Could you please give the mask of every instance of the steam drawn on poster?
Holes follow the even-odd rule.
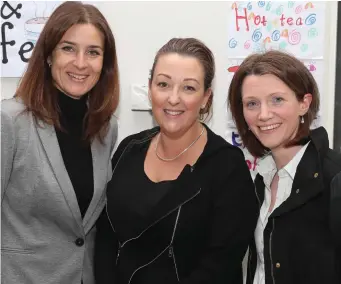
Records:
[[[41,32],[47,21],[48,21],[51,10],[51,9],[48,9],[48,5],[47,1],[33,1],[35,5],[35,16],[32,18],[26,21],[24,27],[27,40],[35,44],[38,39]],[[56,7],[52,7],[52,10],[55,8]]]
[[[229,46],[229,56],[239,58],[247,56],[251,52],[263,52],[267,50],[280,50],[289,52],[305,58],[312,57],[321,57],[322,53],[318,50],[323,40],[324,35],[319,28],[324,22],[324,13],[322,4],[317,2],[293,1],[286,2],[262,1],[253,2],[249,1],[236,1],[231,4],[232,12],[232,16],[229,27],[229,40],[234,39]]]

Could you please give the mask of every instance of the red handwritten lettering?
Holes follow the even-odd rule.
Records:
[[[244,19],[245,21],[246,27],[246,31],[249,31],[249,25],[247,15],[247,10],[245,7],[243,10],[244,12],[244,16],[239,15],[238,13],[238,9],[236,8],[235,7],[236,19],[236,30],[239,31],[240,29],[238,22],[240,20]]]

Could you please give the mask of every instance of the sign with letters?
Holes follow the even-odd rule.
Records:
[[[49,17],[55,8],[63,2],[59,1],[2,1],[0,10],[1,20],[1,77],[21,77],[25,69],[35,44],[43,28]]]
[[[306,59],[323,59],[325,22],[325,3],[321,2],[295,1],[288,1],[284,2],[274,1],[238,1],[231,3],[232,12],[229,23],[229,28],[228,51],[229,57],[238,58],[242,58],[253,52],[261,52],[273,49],[289,52],[299,58]]]

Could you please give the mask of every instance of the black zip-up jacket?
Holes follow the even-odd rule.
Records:
[[[331,229],[331,220],[341,220],[341,216],[332,219],[331,194],[331,181],[341,170],[341,154],[329,149],[329,143],[327,133],[323,127],[311,131],[310,137],[311,141],[306,150],[297,168],[296,174],[293,182],[291,194],[285,202],[273,211],[269,218],[268,223],[264,231],[265,284],[341,284],[340,240],[337,241]],[[253,284],[257,263],[257,253],[254,241],[250,247],[249,258],[247,284]],[[258,174],[255,180],[257,194],[260,208],[264,200],[264,186],[263,178]]]
[[[177,179],[169,192],[150,211],[149,215],[141,221],[140,215],[137,222],[126,222],[125,215],[134,214],[134,204],[138,204],[139,200],[132,200],[135,192],[143,190],[143,188],[124,188],[119,185],[121,180],[135,178],[128,173],[131,166],[130,160],[159,132],[159,127],[130,136],[121,142],[113,158],[113,175],[107,189],[107,206],[97,225],[97,237],[95,247],[95,275],[97,284],[109,283],[122,284],[224,284],[228,283],[242,284],[242,261],[255,229],[258,216],[258,205],[253,182],[242,152],[239,148],[231,145],[221,137],[215,134],[206,126],[209,138],[202,154],[194,166],[187,165]]]

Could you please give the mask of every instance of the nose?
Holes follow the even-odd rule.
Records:
[[[168,98],[168,102],[172,105],[176,105],[180,102],[180,98],[179,93],[177,88],[174,88],[170,93],[170,94]]]
[[[272,113],[270,109],[266,104],[262,104],[260,110],[259,116],[259,120],[264,121],[266,121],[272,118]]]
[[[74,65],[79,69],[84,69],[86,66],[86,60],[85,56],[82,52],[78,52],[76,57],[74,61]]]

